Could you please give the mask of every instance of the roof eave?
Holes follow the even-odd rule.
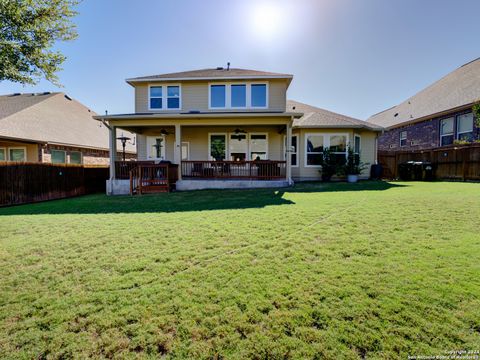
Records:
[[[294,125],[293,128],[316,129],[339,129],[337,128],[346,129],[365,129],[371,131],[377,132],[381,132],[385,129],[379,127],[375,127],[375,128],[367,126],[359,125]]]
[[[238,113],[233,112],[229,113],[162,113],[140,114],[97,115],[92,117],[97,121],[108,120],[133,119],[178,119],[201,118],[237,118],[260,117],[290,117],[299,118],[303,116],[303,113],[289,112],[263,112],[259,113],[255,112],[244,113]]]
[[[287,80],[289,86],[293,78],[293,75],[260,75],[244,76],[210,77],[183,77],[161,78],[150,77],[142,78],[128,78],[124,80],[133,87],[135,83],[163,82],[193,81],[213,81],[236,80],[253,80],[260,79],[258,80],[279,79],[283,79]]]
[[[465,110],[471,108],[474,104],[473,102],[471,103],[459,106],[438,112],[433,114],[427,115],[417,118],[408,120],[403,122],[388,126],[385,126],[384,130],[389,130],[413,124],[419,122],[450,114],[450,113]],[[375,124],[374,122],[370,122],[371,124]]]

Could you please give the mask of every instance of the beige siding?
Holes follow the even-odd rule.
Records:
[[[25,143],[13,141],[0,141],[0,148],[4,148],[6,149],[7,157],[8,159],[8,149],[11,147],[19,147],[26,148],[26,161],[29,162],[39,162],[39,157],[38,146],[37,144]]]
[[[202,111],[226,111],[224,110],[209,110],[208,105],[209,93],[209,81],[188,81],[181,83],[181,98],[182,112],[187,112],[193,110]],[[286,107],[286,99],[287,81],[279,79],[281,80],[268,80],[269,94],[269,106],[268,110],[275,111],[285,111]],[[148,90],[149,85],[154,85],[154,83],[149,84],[141,84],[135,85],[135,113],[141,113],[150,112],[148,101],[149,101]],[[259,111],[257,110],[247,110],[250,111]]]

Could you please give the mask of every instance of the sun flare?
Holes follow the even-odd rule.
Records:
[[[280,6],[268,3],[264,3],[259,5],[253,9],[253,15],[252,20],[253,24],[253,28],[257,35],[263,37],[267,38],[271,38],[278,34],[281,29],[282,20],[283,16],[283,12]]]

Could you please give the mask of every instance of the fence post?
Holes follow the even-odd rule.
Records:
[[[466,152],[467,148],[465,146],[462,150],[462,181],[466,181],[467,175],[467,165],[466,158],[467,156]]]

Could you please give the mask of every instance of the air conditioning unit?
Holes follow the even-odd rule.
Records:
[[[389,148],[393,149],[391,148],[396,148],[396,145],[395,144],[391,144],[390,143]]]
[[[415,146],[419,145],[420,142],[417,140],[413,141],[411,141],[410,144],[411,146]]]

